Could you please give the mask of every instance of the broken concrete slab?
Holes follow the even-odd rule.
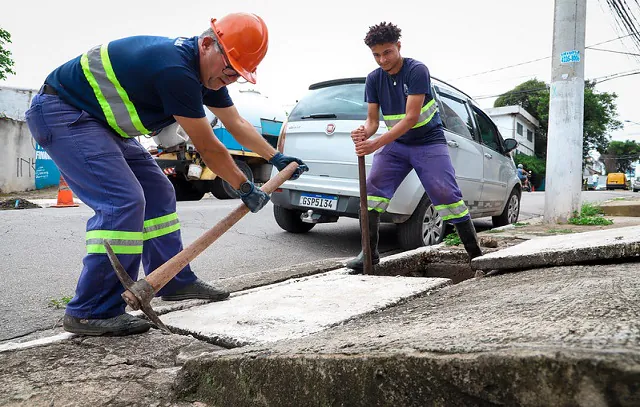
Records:
[[[164,335],[155,330],[145,334],[119,338],[107,337],[87,337],[77,336],[65,341],[45,346],[0,353],[0,406],[29,406],[170,406],[185,407],[203,406],[203,404],[176,400],[173,385],[180,367],[187,359],[199,356],[205,352],[214,352],[222,349],[213,345],[198,341],[193,338],[176,335]]]
[[[209,304],[166,314],[162,318],[163,322],[173,330],[228,347],[240,346],[303,337],[341,323],[363,314],[378,311],[411,297],[446,286],[451,282],[447,279],[363,276],[349,275],[343,268],[342,270],[247,291],[233,296],[227,301]]]
[[[214,405],[275,405],[280,406],[323,405],[373,406],[392,405],[415,406],[433,405],[446,406],[522,405],[640,406],[640,270],[635,263],[601,266],[577,266],[540,269],[469,280],[374,314],[369,314],[304,338],[223,351],[187,361],[179,375],[176,387],[182,399],[206,401]]]
[[[640,259],[640,226],[633,226],[624,228],[611,229],[564,235],[543,237],[534,239],[473,259],[470,265],[477,270],[503,270],[578,264],[597,260],[603,262],[616,259]]]

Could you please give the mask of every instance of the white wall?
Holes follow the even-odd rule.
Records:
[[[30,190],[35,189],[35,144],[25,122],[6,118],[0,118],[0,141],[2,144],[0,151],[0,192],[5,193],[10,192]]]
[[[7,117],[15,120],[24,121],[26,111],[29,107],[33,97],[37,92],[37,90],[29,89],[21,89],[6,87],[0,87],[0,117]]]
[[[32,138],[28,127],[24,121],[24,115],[30,104],[31,100],[38,91],[3,87],[0,87],[0,142],[2,146],[0,150],[0,193],[30,190],[35,188],[35,143]]]

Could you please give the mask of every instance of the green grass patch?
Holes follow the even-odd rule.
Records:
[[[582,205],[581,210],[580,216],[593,216],[600,215],[604,213],[602,208],[598,205],[596,205],[587,202]]]
[[[493,229],[486,231],[486,233],[490,233],[495,234],[503,232],[503,230],[498,230]]]
[[[516,228],[521,227],[527,226],[530,224],[525,222],[524,223],[520,222],[517,222],[513,224]]]
[[[613,224],[613,221],[607,219],[602,216],[603,212],[602,208],[600,206],[589,203],[583,203],[580,213],[574,211],[573,217],[569,218],[568,221],[570,224],[588,226],[605,226]]]
[[[444,242],[446,246],[454,246],[459,245],[462,243],[457,233],[451,233],[445,237]]]
[[[569,229],[550,229],[546,231],[546,233],[557,234],[568,234],[573,233],[573,231]]]
[[[48,306],[58,309],[66,308],[66,305],[71,301],[72,297],[73,296],[64,296],[59,299],[51,299]]]

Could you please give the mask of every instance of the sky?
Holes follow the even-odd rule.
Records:
[[[15,74],[0,82],[0,86],[34,89],[39,88],[50,71],[94,46],[119,38],[134,35],[155,35],[171,37],[198,35],[209,26],[209,19],[240,11],[251,12],[261,16],[269,27],[269,51],[258,69],[258,85],[231,85],[254,88],[287,110],[316,82],[345,77],[364,76],[377,67],[370,51],[362,42],[369,26],[385,21],[392,22],[402,29],[402,55],[425,62],[433,76],[446,81],[474,97],[481,107],[492,107],[495,97],[486,97],[500,94],[531,78],[550,82],[554,0],[465,0],[433,1],[387,0],[259,1],[239,0],[223,2],[192,0],[183,2],[160,0],[110,0],[106,6],[77,0],[33,0],[11,2],[3,7],[0,17],[0,26],[11,34],[13,42],[6,47],[12,52]],[[640,90],[640,74],[602,82],[595,88],[600,92],[616,92],[619,118],[626,126],[613,134],[615,140],[640,140],[640,103],[636,100]],[[586,46],[614,39],[626,34],[619,29],[604,0],[587,0]],[[590,50],[585,55],[585,77],[589,79],[640,69],[640,57]],[[597,47],[626,52],[640,53],[628,38],[603,44]],[[506,69],[501,68],[536,59],[541,61]]]

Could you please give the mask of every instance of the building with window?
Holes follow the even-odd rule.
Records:
[[[513,138],[517,140],[519,144],[516,152],[532,156],[534,155],[535,147],[535,132],[539,125],[539,121],[519,105],[489,108],[483,110],[492,118],[504,138]]]

